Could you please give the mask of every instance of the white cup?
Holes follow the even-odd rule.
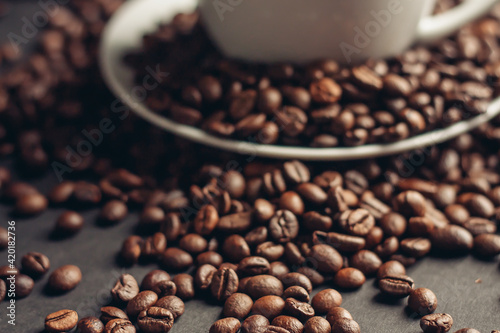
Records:
[[[484,14],[497,0],[466,0],[460,5],[440,15],[431,16],[436,0],[200,0],[199,6],[202,18],[212,38],[226,56],[246,61],[269,62],[294,62],[299,63],[326,58],[334,59],[341,63],[355,63],[371,58],[386,58],[400,53],[416,42],[430,42],[450,34],[466,23]]]

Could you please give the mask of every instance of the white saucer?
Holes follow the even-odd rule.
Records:
[[[488,121],[500,113],[500,98],[495,99],[490,105],[486,113],[458,123],[443,129],[436,130],[394,143],[386,144],[373,144],[356,147],[336,148],[318,148],[266,145],[219,138],[209,134],[197,128],[180,124],[173,121],[152,111],[143,103],[134,99],[131,95],[135,87],[133,82],[134,72],[123,63],[123,56],[131,51],[140,49],[142,44],[142,38],[145,33],[154,32],[160,23],[167,22],[180,12],[190,12],[196,8],[197,0],[131,0],[126,2],[114,15],[107,25],[103,34],[100,49],[100,64],[105,81],[114,94],[133,111],[141,117],[171,133],[198,143],[237,153],[279,159],[322,160],[350,160],[397,154],[403,152],[441,143],[467,132]]]

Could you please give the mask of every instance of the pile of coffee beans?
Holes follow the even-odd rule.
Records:
[[[456,36],[442,41],[434,48],[416,47],[393,59],[376,61],[370,60],[354,67],[342,66],[330,59],[299,66],[290,64],[251,64],[226,59],[212,44],[199,20],[198,13],[177,15],[171,22],[160,25],[156,32],[144,36],[142,52],[126,56],[125,60],[136,73],[137,85],[149,78],[152,67],[170,74],[159,82],[158,87],[150,91],[145,102],[150,109],[179,123],[198,127],[216,136],[266,144],[321,147],[358,146],[366,144],[395,142],[435,129],[449,126],[459,121],[469,119],[486,111],[490,101],[499,94],[498,57],[498,21],[492,17],[485,18],[475,25],[462,28]]]
[[[160,269],[149,273],[139,285],[132,275],[122,275],[111,290],[113,304],[101,310],[101,317],[79,319],[76,311],[65,309],[47,316],[44,327],[50,332],[68,331],[77,325],[82,332],[166,332],[184,311],[184,302],[196,297],[217,299],[223,307],[223,318],[212,325],[210,332],[341,333],[361,331],[359,326],[342,304],[342,295],[335,289],[324,289],[311,298],[313,289],[327,283],[339,290],[357,289],[373,276],[383,297],[405,298],[412,315],[420,316],[423,332],[449,332],[453,321],[449,314],[435,314],[438,296],[406,275],[406,268],[430,253],[467,254],[490,258],[500,253],[500,237],[496,234],[500,213],[500,118],[446,144],[383,159],[332,164],[270,161],[221,153],[177,139],[137,119],[105,90],[97,66],[98,39],[107,19],[121,4],[121,0],[74,0],[55,14],[42,34],[40,47],[24,62],[0,77],[0,156],[16,159],[13,169],[0,168],[1,199],[20,217],[37,215],[52,206],[67,209],[54,223],[54,233],[62,237],[74,236],[85,225],[80,210],[94,207],[102,209],[97,223],[108,225],[118,224],[132,211],[140,210],[139,235],[130,235],[120,249],[120,265],[132,265],[138,262],[157,262]],[[357,68],[340,68],[330,60],[300,68],[284,64],[269,67],[245,65],[223,59],[208,42],[195,14],[181,14],[155,34],[145,37],[145,44],[160,60],[131,55],[126,59],[138,69],[158,64],[172,75],[146,100],[150,106],[180,122],[198,125],[219,135],[257,138],[257,142],[322,146],[348,145],[397,140],[484,112],[484,105],[497,91],[499,54],[500,8],[430,51],[418,47],[389,62],[369,62]],[[16,274],[16,289],[25,297],[31,292],[35,277],[50,270],[50,260],[38,253],[28,253],[22,261],[22,273]],[[56,293],[75,289],[83,276],[78,268],[69,264],[53,271],[48,284]],[[11,171],[31,176],[43,175],[50,167],[62,181],[48,193],[41,193],[27,182],[12,181]],[[8,266],[0,268],[0,300],[5,295]],[[7,230],[0,228],[0,249],[8,246]],[[467,328],[457,332],[475,332]]]

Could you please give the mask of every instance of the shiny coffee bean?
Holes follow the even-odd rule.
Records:
[[[355,321],[351,319],[347,319],[343,318],[345,319],[341,319],[336,322],[332,324],[332,333],[360,333],[361,331],[359,324]]]
[[[29,216],[39,215],[47,209],[48,205],[48,201],[46,197],[38,193],[34,193],[28,194],[22,196],[16,201],[15,210],[17,214]]]
[[[414,281],[410,277],[403,275],[397,276],[386,276],[378,280],[378,285],[380,290],[384,294],[399,298],[407,297],[413,291],[414,285]]]
[[[100,319],[104,324],[106,324],[110,321],[116,319],[121,319],[128,320],[128,317],[126,313],[122,310],[118,308],[110,306],[106,306],[108,307],[103,307],[99,310],[101,310],[101,314]]]
[[[137,316],[137,323],[139,327],[143,332],[148,333],[158,333],[167,332],[173,327],[174,321],[174,317],[172,313],[168,310],[160,307],[153,306],[143,311]]]
[[[303,332],[303,328],[304,328],[303,324],[296,318],[290,316],[282,315],[277,317],[272,320],[271,325],[283,328],[289,332],[292,333],[298,333]]]
[[[333,280],[335,284],[341,288],[350,289],[355,289],[361,287],[365,283],[366,279],[363,273],[359,269],[348,267],[350,268],[344,268],[339,271],[335,276]]]
[[[312,306],[308,303],[299,301],[293,298],[286,298],[285,303],[284,312],[302,321],[306,321],[314,316],[315,312]]]
[[[113,319],[106,324],[105,329],[105,333],[136,333],[136,329],[134,325],[127,319]]]
[[[309,302],[310,298],[309,293],[307,290],[302,287],[298,286],[293,286],[286,288],[282,296],[284,300],[285,299],[290,298],[290,297],[302,302]]]
[[[58,292],[67,292],[75,288],[80,282],[82,278],[82,274],[80,269],[76,266],[72,265],[66,265],[60,267],[53,271],[49,277],[48,284],[51,290]]]
[[[268,319],[265,317],[261,315],[252,315],[243,321],[241,325],[241,333],[264,333],[267,327],[270,323]]]
[[[49,332],[64,332],[72,330],[76,326],[78,322],[78,315],[76,311],[70,310],[61,310],[48,315],[45,319],[45,329]]]
[[[210,327],[209,332],[210,333],[237,333],[239,330],[241,326],[240,322],[238,319],[229,317],[230,318],[227,318],[221,319],[217,321]]]
[[[251,311],[252,314],[259,315],[263,316],[269,320],[272,320],[283,312],[285,305],[285,301],[279,296],[270,295],[268,296],[264,296],[256,300],[255,301]]]
[[[127,315],[131,318],[135,318],[143,311],[154,305],[157,302],[158,298],[157,294],[151,291],[147,290],[139,293],[131,300],[128,303],[126,309]]]
[[[316,316],[311,318],[305,323],[304,328],[304,333],[330,333],[331,331],[331,326],[329,322],[325,319],[322,317]]]
[[[426,288],[419,288],[412,291],[408,299],[408,306],[410,310],[417,314],[422,316],[430,314],[434,312],[437,308],[438,302],[436,295],[430,290]]]
[[[324,289],[316,294],[312,299],[311,303],[317,315],[328,313],[332,308],[339,307],[342,303],[342,298],[341,294],[337,291],[333,289]]]
[[[103,333],[104,331],[104,327],[105,327],[102,321],[95,317],[86,317],[84,318],[83,318],[78,322],[77,327],[80,333]]]
[[[41,253],[35,252],[30,252],[23,256],[21,261],[22,267],[23,272],[33,277],[38,277],[47,273],[50,268],[50,262],[47,256]]]
[[[145,275],[141,283],[141,289],[144,290],[153,290],[156,286],[159,283],[163,281],[170,281],[171,279],[170,275],[166,272],[162,270],[154,270]]]
[[[229,317],[233,317],[241,320],[247,317],[251,310],[254,304],[252,300],[248,295],[241,293],[234,293],[226,300],[224,305],[223,312],[224,316]]]
[[[176,319],[183,315],[185,310],[185,304],[179,297],[171,295],[169,296],[165,296],[159,299],[158,300],[154,305],[156,307],[160,307],[165,309],[169,311],[173,314],[174,318]]]
[[[184,274],[180,274],[176,275],[172,281],[174,282],[177,288],[177,292],[176,295],[180,298],[185,301],[191,299],[195,296],[194,279],[191,275],[182,273]]]
[[[377,278],[380,279],[386,276],[401,275],[406,275],[406,268],[398,261],[391,260],[386,262],[379,267],[377,274]]]
[[[139,288],[138,284],[136,280],[132,275],[128,274],[122,274],[117,281],[111,291],[111,293],[115,301],[122,302],[126,303],[133,299],[139,292]]]
[[[55,231],[63,235],[71,235],[75,234],[80,231],[83,227],[84,223],[84,219],[82,215],[76,212],[72,211],[67,211],[60,215],[56,222],[55,227]]]
[[[226,300],[233,294],[238,290],[239,279],[236,273],[233,269],[229,268],[221,268],[216,272],[215,272],[212,278],[211,287],[210,287],[212,294],[217,300],[222,301]]]
[[[453,319],[449,314],[441,313],[430,314],[425,316],[421,318],[420,322],[420,326],[424,333],[443,333],[448,332],[451,328],[453,324]]]

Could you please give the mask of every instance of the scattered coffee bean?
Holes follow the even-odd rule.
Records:
[[[134,325],[127,319],[113,319],[106,324],[105,329],[105,333],[136,333],[136,329]]]
[[[365,283],[366,279],[363,273],[359,270],[355,268],[345,268],[336,273],[334,279],[334,283],[341,288],[350,289],[355,289],[361,287]]]
[[[408,305],[409,309],[418,314],[422,316],[427,315],[432,313],[436,310],[438,302],[435,294],[431,290],[424,288],[419,288],[412,291],[408,299]]]
[[[61,310],[48,315],[45,319],[45,329],[49,332],[64,332],[72,330],[76,326],[78,322],[78,315],[76,311],[70,310]]]
[[[500,236],[492,234],[482,234],[474,237],[474,249],[476,253],[482,256],[489,257],[495,256],[500,253]]]
[[[285,302],[282,297],[271,295],[269,296],[264,296],[256,300],[255,301],[251,311],[252,314],[260,315],[263,316],[269,320],[272,320],[283,312],[285,306]]]
[[[50,267],[50,262],[47,256],[41,253],[35,252],[30,252],[23,256],[21,261],[22,267],[23,272],[35,278],[43,275],[49,271]]]
[[[150,333],[157,333],[168,332],[173,327],[174,321],[174,317],[172,313],[168,310],[160,307],[152,306],[145,310],[140,313],[137,318],[137,323],[139,327],[143,332]]]
[[[54,291],[59,292],[67,292],[75,288],[80,282],[82,278],[82,274],[80,269],[76,266],[72,265],[66,265],[60,267],[53,271],[49,278],[48,283],[49,287]]]
[[[330,324],[332,326],[336,323],[342,320],[353,320],[353,318],[351,314],[345,309],[340,307],[334,307],[329,310],[327,314],[326,319]]]
[[[246,286],[246,290],[250,296],[254,299],[258,299],[264,296],[273,295],[282,296],[283,292],[283,286],[282,282],[275,277],[270,275],[258,275],[251,278],[248,282]]]
[[[78,322],[77,327],[80,333],[103,333],[105,327],[102,321],[95,317],[90,316],[92,317],[87,317],[83,318]]]
[[[269,325],[270,324],[269,320],[265,317],[261,315],[252,315],[243,321],[241,325],[241,333],[264,333],[266,329]]]
[[[298,333],[303,332],[304,327],[300,320],[291,316],[281,315],[272,320],[271,325],[283,328],[289,332],[292,333]]]
[[[122,310],[118,308],[110,306],[106,306],[108,307],[103,307],[99,310],[101,310],[101,314],[100,319],[104,324],[106,324],[112,320],[117,319],[121,319],[128,320],[128,317],[126,313]]]
[[[128,213],[128,209],[126,205],[122,201],[116,200],[112,200],[105,204],[101,211],[100,215],[100,219],[105,222],[111,224],[118,223],[126,217]]]
[[[300,286],[291,286],[286,289],[282,295],[283,299],[292,298],[294,298],[302,302],[309,302],[310,298],[309,293],[307,290]]]
[[[239,320],[235,318],[226,318],[216,321],[210,328],[209,333],[236,333],[240,330],[241,325]]]
[[[30,216],[39,215],[47,209],[48,205],[48,201],[46,197],[38,193],[34,193],[28,194],[22,196],[17,200],[15,208],[16,213],[23,215]]]
[[[229,317],[233,317],[241,320],[248,316],[253,306],[253,302],[251,298],[247,295],[242,293],[234,293],[226,300],[224,305],[223,312],[224,316]]]
[[[359,324],[355,321],[351,319],[349,319],[343,318],[345,319],[340,319],[334,323],[332,325],[332,333],[360,333],[361,331]]]
[[[170,281],[171,277],[168,273],[162,270],[154,270],[145,275],[141,283],[141,289],[144,290],[153,290],[159,282],[166,281]]]
[[[136,297],[139,292],[139,288],[138,284],[136,280],[132,275],[128,274],[122,274],[119,278],[114,286],[111,291],[111,293],[115,301],[127,303],[135,297]]]
[[[84,224],[84,219],[82,215],[76,212],[72,211],[67,211],[60,215],[56,222],[55,227],[55,231],[61,234],[66,235],[71,235],[75,234],[81,230]]]
[[[377,273],[377,278],[380,279],[386,276],[406,275],[406,270],[404,266],[398,261],[390,260],[392,261],[388,261],[381,265]]]
[[[315,312],[312,306],[308,303],[299,301],[293,298],[287,298],[285,301],[285,305],[284,309],[285,313],[286,313],[302,321],[306,321],[314,316]]]
[[[403,298],[409,295],[413,291],[414,285],[414,281],[407,276],[403,275],[398,275],[394,276],[386,276],[380,279],[378,282],[379,289],[385,294],[395,297]]]
[[[182,273],[184,274],[180,274],[176,275],[172,281],[174,282],[177,288],[177,292],[176,295],[180,298],[185,301],[191,299],[195,296],[194,281],[193,277],[191,275]]]
[[[448,332],[451,328],[453,324],[453,319],[449,314],[441,313],[430,314],[425,316],[421,318],[420,322],[420,326],[424,333],[443,333]]]
[[[341,294],[337,291],[333,289],[324,289],[316,294],[312,299],[311,303],[314,309],[317,314],[323,314],[328,313],[332,309],[336,307],[340,307],[342,303],[342,298]]]
[[[329,322],[325,319],[321,317],[317,316],[311,318],[305,323],[304,328],[304,333],[331,333],[331,326]]]
[[[151,291],[147,290],[139,293],[131,300],[128,303],[126,309],[127,315],[131,318],[135,318],[143,311],[154,305],[157,302],[158,298],[157,294]]]

